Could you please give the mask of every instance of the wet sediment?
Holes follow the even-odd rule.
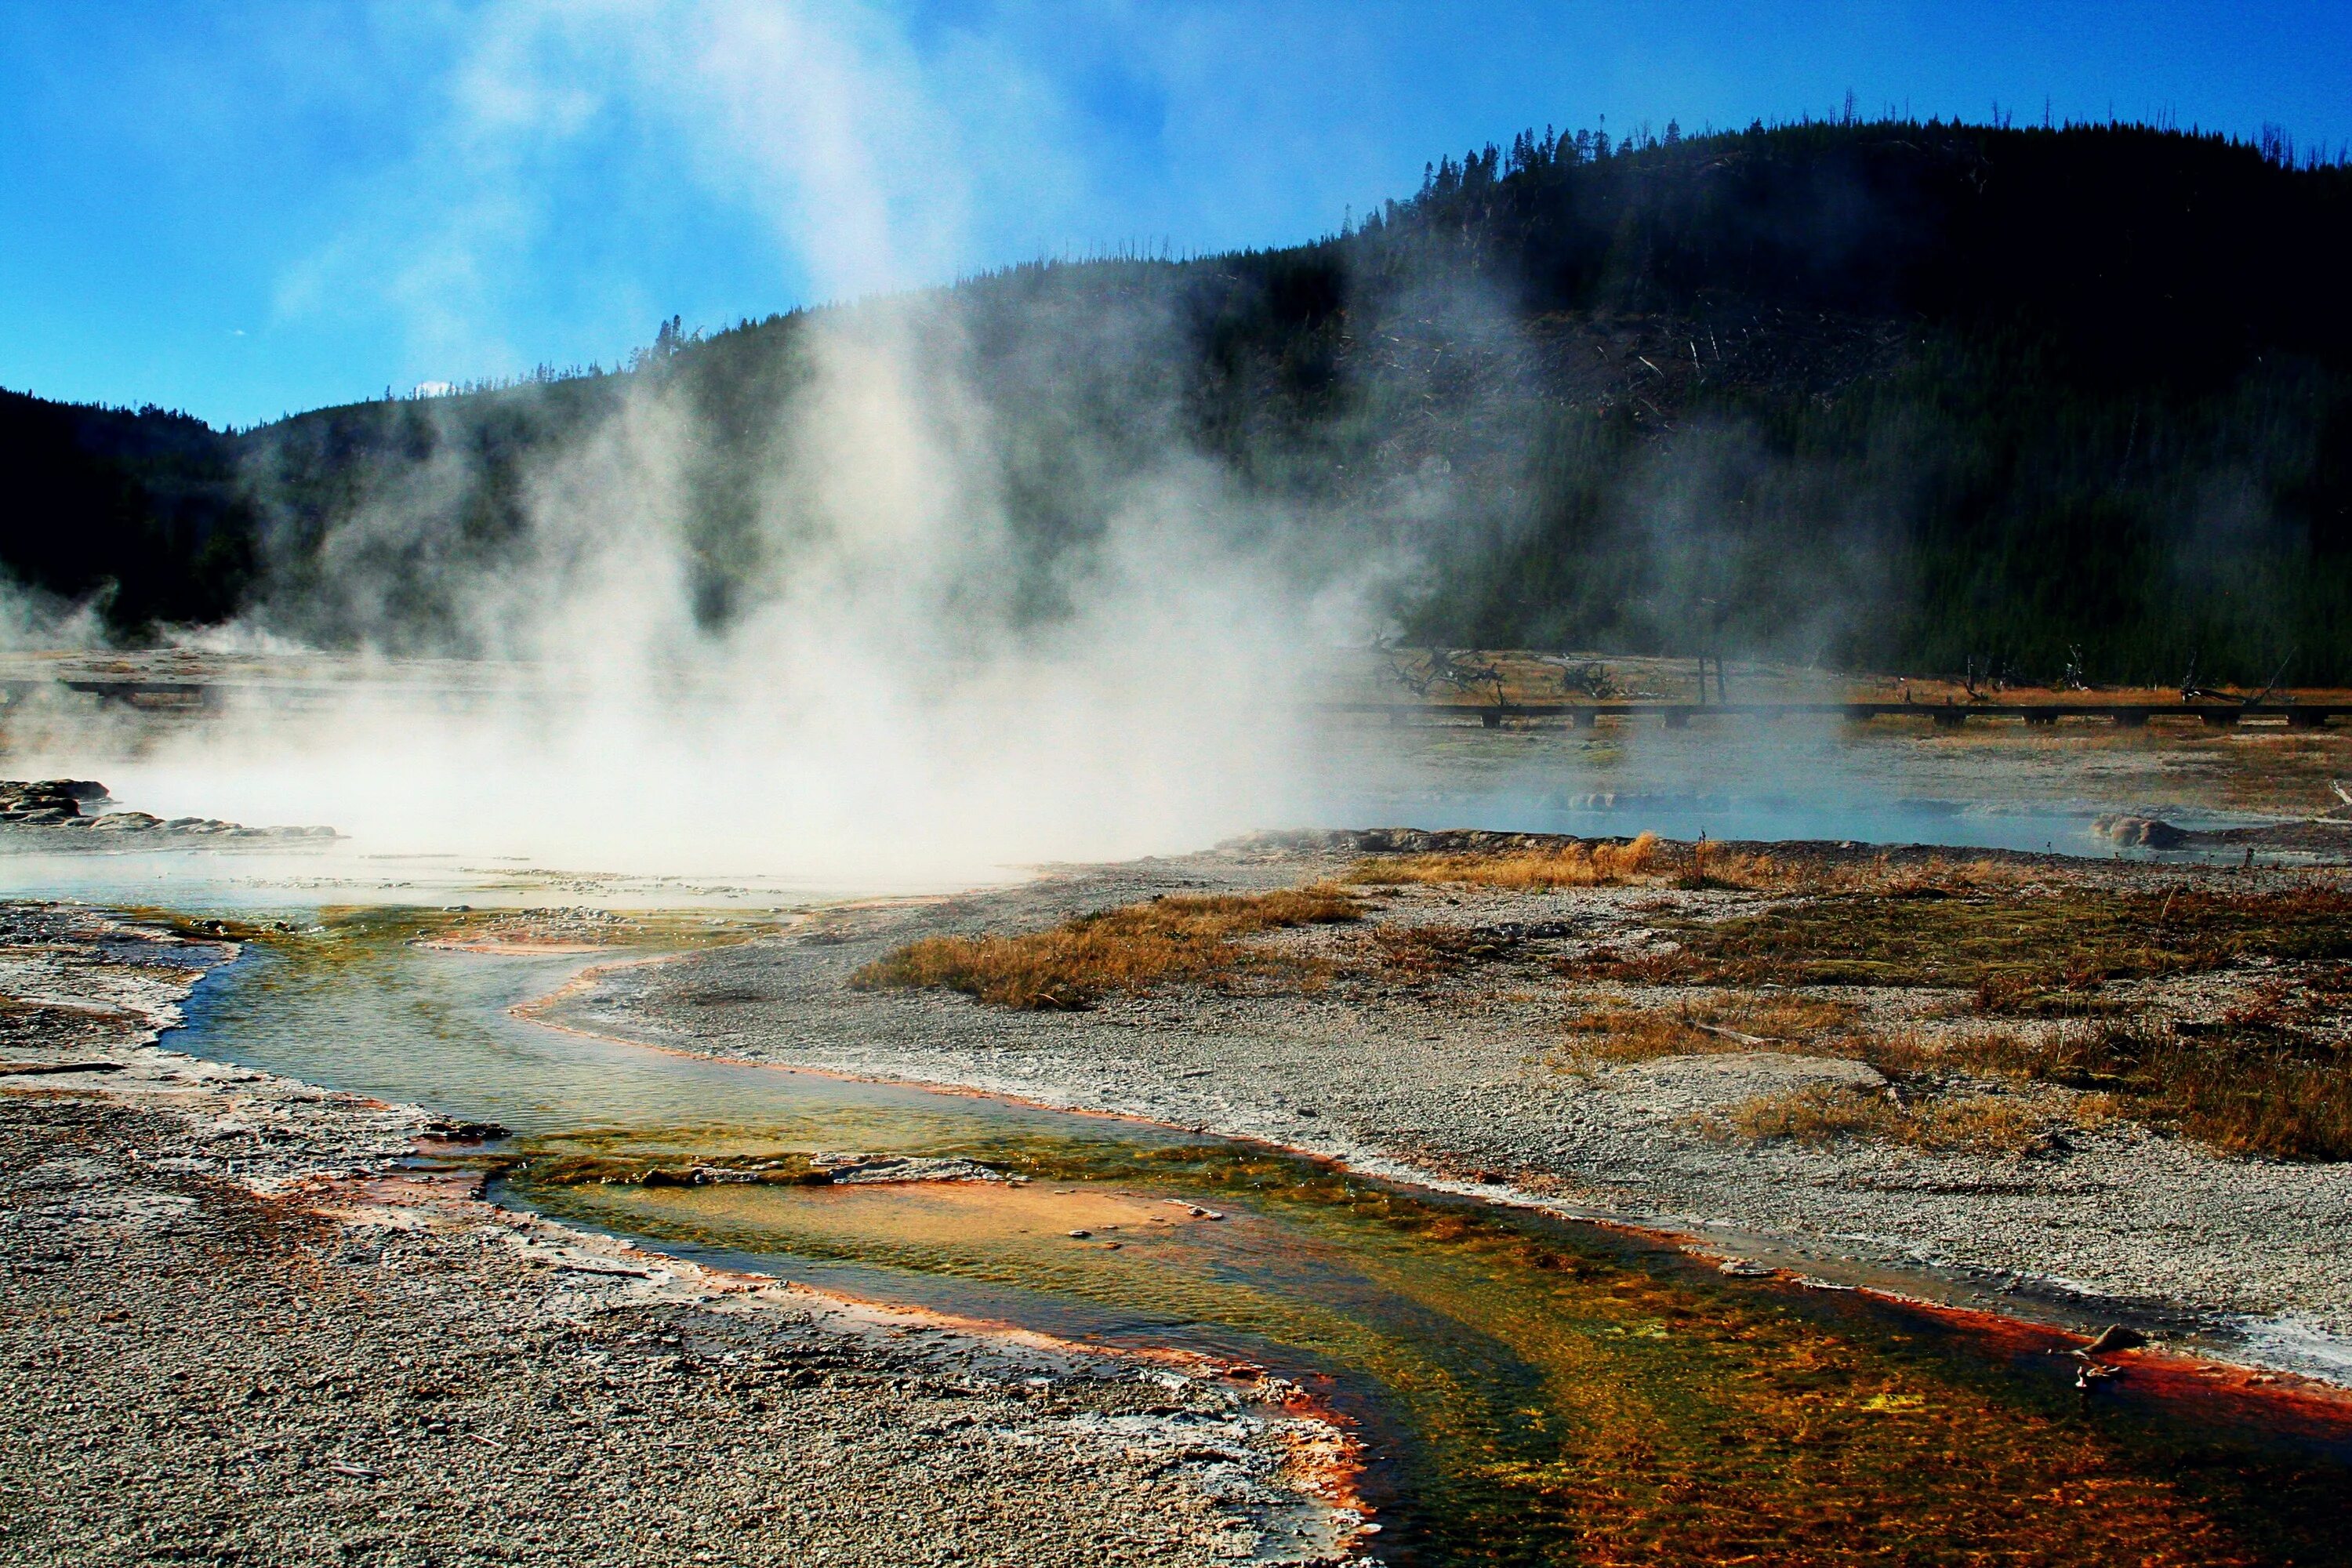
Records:
[[[417,1147],[483,1130],[153,1047],[189,986],[228,949],[78,911],[18,905],[5,910],[6,1062],[0,1064],[0,1559],[39,1562],[1024,1563],[1318,1561],[1338,1549],[1345,1447],[1276,1388],[1253,1389],[1173,1365],[877,1309],[669,1258],[482,1203],[479,1173],[417,1165]]]

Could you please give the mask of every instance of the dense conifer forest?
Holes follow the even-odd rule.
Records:
[[[1118,259],[1020,267],[887,308],[919,313],[918,364],[980,390],[992,419],[986,476],[1013,539],[1020,614],[1049,619],[1108,516],[1174,450],[1217,458],[1223,529],[1310,576],[1374,559],[1409,563],[1384,584],[1397,634],[1415,642],[1679,652],[1707,647],[1885,669],[2172,680],[2352,680],[2352,301],[2340,276],[2352,247],[2352,167],[2261,142],[2116,124],[2052,129],[1842,121],[1700,135],[1537,132],[1432,165],[1421,190],[1314,244],[1182,260]],[[125,636],[248,607],[299,636],[462,647],[446,584],[514,557],[546,458],[580,450],[632,396],[651,396],[693,437],[678,461],[700,613],[721,623],[758,592],[808,453],[782,434],[822,384],[810,343],[839,313],[794,312],[702,337],[671,322],[626,371],[322,410],[232,436],[180,416],[0,399],[0,447],[9,461],[0,559],[22,584],[66,600],[95,594]]]

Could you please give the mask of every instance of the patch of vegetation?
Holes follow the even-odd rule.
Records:
[[[2063,985],[2053,989],[2049,983],[2051,976],[2003,970],[1987,975],[1977,984],[1970,1004],[1976,1013],[1989,1016],[2025,1016],[2053,1018],[2075,1018],[2115,1016],[2125,1010],[2125,1004],[2095,992]]]
[[[2000,1035],[1972,1041],[1950,1053],[1951,1058],[1980,1070],[2107,1093],[2122,1113],[2179,1131],[2225,1152],[2290,1160],[2341,1161],[2352,1157],[2352,1051],[2294,1029],[2224,1020],[2214,1026],[2181,1026],[2167,1031],[2121,1022],[2067,1027],[2037,1036]]]
[[[1923,862],[1903,863],[1883,854],[1868,860],[1830,859],[1731,849],[1700,840],[1676,861],[1672,885],[1688,890],[1711,889],[1805,894],[1854,893],[1897,899],[1948,897],[1960,893],[2021,889],[2037,879],[2032,872],[1990,860],[1954,862],[1937,855]]]
[[[1114,990],[1139,994],[1165,983],[1229,981],[1248,973],[1301,970],[1299,963],[1236,940],[1280,928],[1357,921],[1363,911],[1360,898],[1339,887],[1320,885],[1255,895],[1179,895],[1075,918],[1045,931],[1013,936],[933,937],[910,944],[857,971],[849,983],[858,989],[940,988],[959,991],[982,1001],[1019,1009],[1079,1009]]]
[[[1524,944],[1510,933],[1492,928],[1416,925],[1384,922],[1369,932],[1373,976],[1385,983],[1417,988],[1454,973],[1513,957]]]
[[[1712,922],[1694,919],[1661,922],[1676,947],[1633,953],[1602,948],[1560,963],[1567,975],[1646,984],[1922,986],[1977,989],[1998,1008],[2049,993],[2094,991],[2103,981],[2207,972],[2252,959],[2333,960],[2352,957],[2352,894],[2332,885],[2246,893],[2180,888],[2165,893],[2070,889],[2018,896],[1949,894],[1931,886],[1906,894],[1836,894]]]
[[[1672,1056],[1772,1050],[1814,1055],[1851,1055],[1853,1050],[1835,1048],[1860,1009],[1849,1003],[1810,999],[1787,993],[1731,993],[1700,1001],[1664,1007],[1622,1006],[1591,1009],[1570,1020],[1570,1055],[1575,1061],[1635,1062]]]
[[[2038,1146],[2046,1132],[2047,1118],[2007,1096],[1979,1094],[1914,1101],[1896,1099],[1885,1092],[1843,1085],[1812,1085],[1790,1092],[1756,1098],[1733,1108],[1709,1130],[1758,1141],[1782,1139],[1820,1145],[1856,1137],[1936,1152],[2019,1153]]]
[[[1417,884],[1461,885],[1516,891],[1546,891],[1570,888],[1622,885],[1650,880],[1664,858],[1657,835],[1646,831],[1632,840],[1566,840],[1554,847],[1495,853],[1405,855],[1360,861],[1346,876],[1349,883],[1381,886]]]
[[[1715,889],[1805,894],[1859,893],[1902,898],[2021,889],[2038,880],[2038,872],[1990,860],[1951,861],[1937,856],[1921,862],[1903,862],[1883,854],[1869,859],[1736,848],[1705,840],[1681,845],[1645,831],[1633,839],[1562,840],[1496,848],[1451,849],[1367,858],[1349,869],[1348,882],[1374,886],[1440,885],[1537,892],[1592,886],[1659,885],[1684,890]]]

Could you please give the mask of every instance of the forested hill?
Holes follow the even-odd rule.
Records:
[[[2076,662],[2095,679],[2262,679],[2291,655],[2291,681],[2352,678],[2352,302],[2336,275],[2352,247],[2352,169],[2295,160],[2287,147],[2116,125],[2044,130],[1873,121],[1631,139],[1544,132],[1433,164],[1422,189],[1341,235],[1289,249],[1160,263],[1120,260],[1014,268],[931,297],[958,324],[955,371],[984,392],[1000,437],[992,482],[1011,510],[1041,616],[1132,478],[1174,446],[1218,457],[1244,491],[1299,531],[1288,557],[1324,572],[1376,554],[1422,563],[1392,587],[1399,629],[1417,641],[1685,651],[1701,644],[1924,672],[1982,660],[2043,676]],[[446,584],[520,548],[536,464],[581,444],[633,392],[655,392],[697,432],[681,470],[706,615],[723,621],[774,565],[758,513],[793,494],[777,431],[811,391],[810,313],[687,340],[670,330],[631,372],[317,412],[234,438],[172,425],[177,447],[110,435],[157,418],[0,404],[0,437],[20,478],[0,518],[0,556],[23,579],[68,595],[113,573],[119,625],[205,617],[234,598],[304,635],[446,646],[466,634],[446,614]],[[95,517],[100,554],[59,548]],[[72,438],[18,432],[64,419]]]
[[[17,581],[68,604],[102,597],[99,607],[119,628],[136,629],[158,621],[186,624],[221,619],[236,611],[253,584],[258,516],[242,491],[235,443],[195,418],[151,407],[134,412],[58,404],[14,392],[0,391],[0,558]]]

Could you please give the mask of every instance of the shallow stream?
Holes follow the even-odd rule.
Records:
[[[199,987],[176,1047],[511,1128],[504,1151],[525,1162],[496,1189],[501,1199],[740,1268],[1111,1345],[1176,1345],[1297,1378],[1360,1429],[1383,1562],[1434,1563],[1838,1562],[2352,1562],[2337,1527],[2352,1460],[2352,1419],[2155,1362],[2080,1394],[2061,1335],[1853,1292],[1727,1275],[1659,1240],[1376,1182],[1276,1150],[1108,1118],[687,1057],[541,1026],[509,1013],[593,962],[582,956],[500,956],[426,949],[411,940],[443,917],[382,909],[344,913],[263,945]],[[809,1154],[897,1154],[967,1157],[1026,1181],[952,1184],[659,1186],[583,1177],[717,1162],[804,1170]]]

